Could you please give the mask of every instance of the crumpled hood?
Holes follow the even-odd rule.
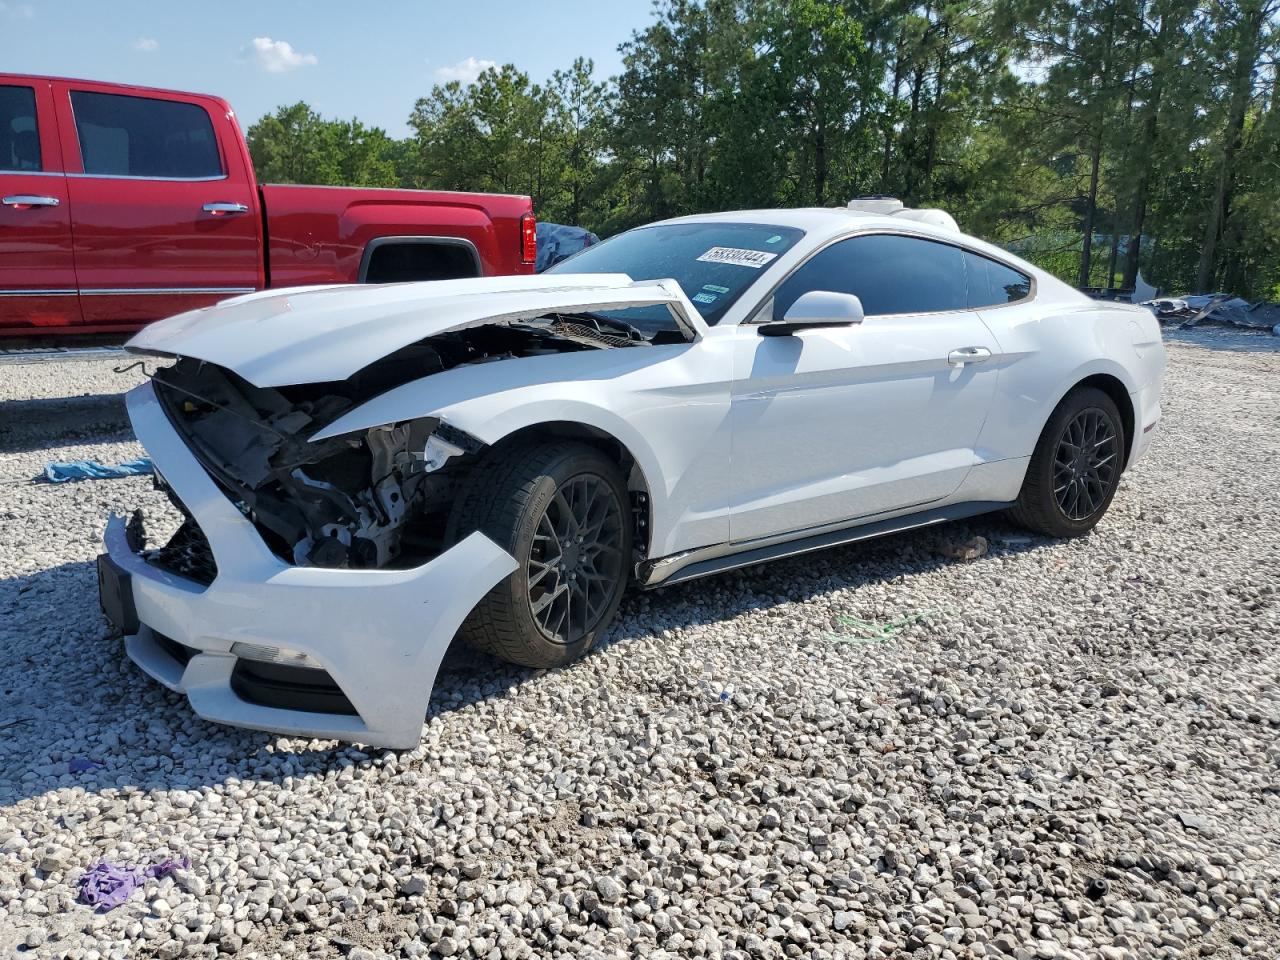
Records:
[[[191,357],[226,367],[259,388],[344,380],[376,360],[429,336],[473,326],[530,319],[553,312],[592,311],[667,304],[690,333],[698,337],[706,331],[704,323],[675,280],[635,281],[623,274],[557,274],[553,275],[494,277],[392,284],[303,287],[255,293],[230,299],[149,325],[125,345],[132,351]]]

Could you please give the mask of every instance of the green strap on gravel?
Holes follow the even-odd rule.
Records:
[[[935,611],[925,610],[901,617],[883,624],[843,614],[837,618],[841,625],[851,629],[853,633],[837,634],[828,634],[827,639],[834,643],[860,643],[881,642],[890,640],[905,627],[925,619]]]

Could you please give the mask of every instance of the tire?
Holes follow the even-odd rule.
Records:
[[[1058,538],[1080,537],[1091,531],[1106,512],[1117,489],[1124,462],[1125,434],[1120,414],[1113,400],[1105,392],[1093,387],[1080,387],[1068,394],[1051,415],[1036,445],[1018,499],[1008,513],[1014,521],[1034,532]],[[1103,434],[1107,437],[1094,445],[1089,440]],[[1096,425],[1097,433],[1091,433],[1091,424]]]
[[[616,465],[595,449],[579,442],[519,442],[494,448],[472,472],[450,517],[446,539],[452,544],[478,529],[515,558],[520,568],[490,590],[463,623],[460,634],[473,648],[519,665],[544,669],[565,664],[588,652],[613,619],[627,584],[632,560],[632,527],[627,486]]]

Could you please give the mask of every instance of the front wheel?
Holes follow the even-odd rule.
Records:
[[[590,649],[615,615],[627,583],[633,543],[626,485],[617,467],[597,450],[584,444],[564,442],[514,444],[493,450],[472,474],[450,519],[450,540],[460,539],[477,529],[515,557],[518,569],[493,588],[465,620],[460,634],[475,648],[506,660],[529,667],[552,667],[568,663]]]
[[[1010,513],[1015,521],[1035,532],[1059,538],[1077,537],[1089,533],[1104,515],[1118,487],[1124,456],[1124,432],[1119,412],[1110,396],[1095,387],[1084,387],[1070,392],[1053,412],[1035,448],[1020,494]]]

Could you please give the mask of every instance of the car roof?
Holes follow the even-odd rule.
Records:
[[[1048,272],[1000,247],[963,232],[909,218],[840,207],[812,207],[804,208],[754,209],[688,215],[648,225],[706,222],[743,223],[799,228],[805,232],[805,238],[796,248],[810,250],[832,239],[856,230],[875,229],[933,239],[962,246],[1014,267],[1035,277],[1041,294],[1077,302],[1092,301]]]
[[[798,228],[817,238],[843,233],[856,228],[881,227],[897,231],[911,232],[954,240],[958,237],[955,231],[902,217],[890,216],[842,207],[812,207],[808,208],[756,209],[690,215],[666,220],[660,223],[701,222],[747,223]],[[966,234],[959,234],[967,240],[972,239]]]

